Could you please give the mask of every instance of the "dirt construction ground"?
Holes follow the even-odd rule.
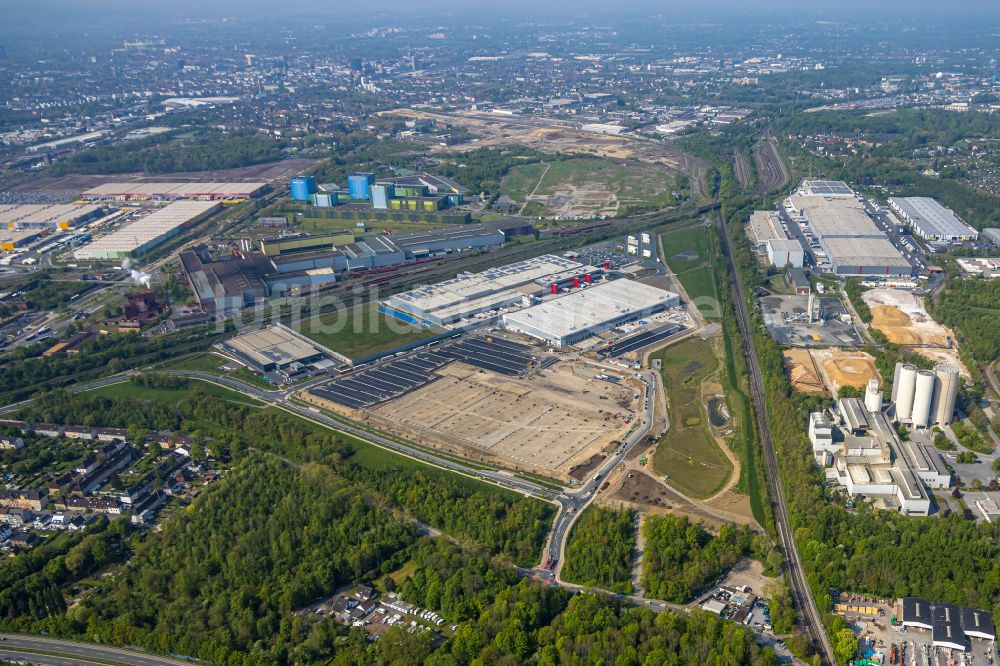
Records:
[[[572,365],[562,364],[545,373],[517,379],[486,372],[461,363],[454,363],[438,371],[442,378],[424,387],[374,409],[372,421],[383,421],[420,441],[446,448],[456,448],[466,454],[485,454],[514,466],[568,479],[571,468],[587,462],[594,455],[615,447],[612,443],[623,439],[632,426],[626,419],[633,414],[633,386],[626,387],[576,374]]]
[[[954,333],[946,327],[934,321],[926,311],[923,299],[908,292],[895,289],[879,289],[865,291],[862,296],[872,313],[872,326],[881,331],[891,343],[905,345],[929,345],[925,347],[918,347],[915,351],[935,362],[945,362],[954,364],[960,368],[964,376],[969,377],[968,371],[959,359],[957,349],[947,349],[948,338],[954,341]]]
[[[861,389],[865,388],[869,380],[873,378],[881,380],[873,357],[866,353],[831,348],[810,350],[815,366],[819,371],[822,382],[829,388],[832,394],[836,396],[840,388],[845,386]]]
[[[474,147],[525,146],[549,153],[573,153],[619,160],[634,160],[643,164],[686,174],[690,177],[693,196],[705,195],[701,190],[709,166],[705,161],[687,154],[663,142],[640,141],[631,137],[606,135],[577,129],[572,122],[541,118],[506,117],[474,112],[450,114],[431,113],[412,109],[395,109],[384,114],[410,118],[435,120],[443,123],[460,126],[481,137]],[[467,144],[451,147],[434,147],[434,151],[463,151],[471,149]]]
[[[826,386],[814,361],[808,350],[800,349],[790,349],[782,352],[786,369],[792,387],[806,393],[818,394],[826,392]]]

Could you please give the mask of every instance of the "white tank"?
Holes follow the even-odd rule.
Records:
[[[930,417],[931,407],[933,400],[937,378],[933,372],[926,370],[920,370],[917,375],[911,418],[912,422],[915,427],[927,427],[929,423]]]
[[[868,383],[865,395],[865,406],[867,411],[873,414],[881,412],[883,397],[883,393],[879,389],[878,380],[873,378]]]
[[[937,382],[931,416],[931,422],[940,425],[946,425],[951,422],[954,411],[960,380],[959,368],[953,365],[941,363],[935,366],[934,371],[937,377]]]
[[[896,407],[896,421],[909,421],[911,418],[915,393],[917,374],[917,367],[911,364],[897,364],[892,394],[893,401]]]

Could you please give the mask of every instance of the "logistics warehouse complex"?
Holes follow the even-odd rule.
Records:
[[[889,206],[908,224],[915,234],[927,241],[944,242],[974,240],[978,239],[978,232],[960,219],[955,213],[931,197],[901,197],[888,199]]]
[[[74,251],[74,256],[78,259],[120,259],[137,257],[209,216],[221,207],[220,203],[209,201],[179,201],[170,204],[89,244]]]
[[[629,279],[602,283],[587,289],[582,289],[525,309],[503,315],[501,319],[502,328],[534,337],[556,347],[570,345],[625,323],[635,321],[660,311],[680,305],[679,295]]]
[[[911,276],[913,271],[912,266],[868,215],[863,206],[845,184],[838,181],[804,181],[798,191],[785,200],[784,207],[794,223],[800,226],[808,239],[813,240],[813,248],[819,248],[829,260],[833,272],[837,275]]]
[[[83,192],[80,197],[89,201],[111,200],[122,201],[203,199],[208,200],[231,199],[246,199],[259,196],[267,190],[269,184],[261,182],[204,182],[200,183],[178,182],[162,182],[140,183],[118,182],[105,184]]]
[[[490,312],[496,317],[501,309],[517,304],[531,304],[532,299],[549,291],[557,292],[561,285],[586,283],[603,272],[600,268],[585,265],[571,259],[549,254],[476,273],[464,273],[450,280],[418,288],[392,296],[386,302],[389,307],[403,312],[417,319],[440,325],[451,325]]]

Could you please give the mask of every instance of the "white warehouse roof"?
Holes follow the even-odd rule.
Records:
[[[973,239],[978,238],[978,232],[962,221],[955,213],[932,198],[926,197],[903,197],[889,199],[890,206],[902,215],[920,237],[936,240]]]
[[[885,235],[865,212],[862,204],[852,197],[832,197],[795,194],[789,198],[793,208],[806,218],[816,235],[821,238],[848,237],[884,238]]]
[[[674,293],[632,280],[622,279],[613,281],[606,281],[591,287],[576,290],[567,295],[503,316],[503,325],[508,329],[523,332],[549,341],[562,343],[566,339],[584,337],[587,332],[596,330],[612,322],[625,321],[631,316],[651,311],[657,308],[670,307],[679,303],[679,296]]]
[[[211,212],[220,206],[219,202],[205,201],[178,201],[170,204],[128,225],[100,238],[74,252],[74,256],[79,259],[94,258],[116,258],[147,248],[167,238],[185,225]]]

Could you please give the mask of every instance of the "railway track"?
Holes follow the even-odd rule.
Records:
[[[790,178],[781,156],[778,153],[775,139],[769,134],[765,134],[763,144],[754,149],[753,155],[759,178],[757,193],[763,194],[780,188],[786,185]]]
[[[792,531],[767,414],[762,376],[751,333],[750,319],[743,289],[733,255],[730,237],[724,221],[718,219],[725,253],[729,264],[731,279],[730,287],[749,371],[749,381],[755,416],[763,447],[765,462],[779,536],[785,554],[793,600],[800,613],[800,624],[809,636],[813,647],[818,650],[824,663],[831,666],[837,663],[830,641],[822,624],[820,615],[804,572]]]

